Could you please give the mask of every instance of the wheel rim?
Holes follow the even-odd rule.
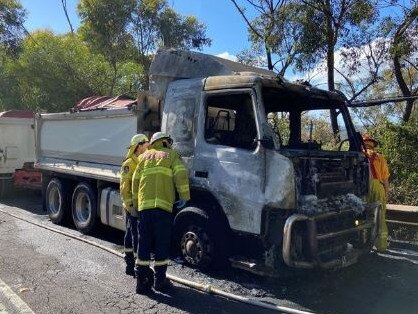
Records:
[[[48,202],[49,206],[48,207],[50,211],[50,213],[54,215],[58,214],[61,208],[61,203],[62,203],[61,199],[61,195],[59,190],[58,187],[54,186],[50,189],[48,197]]]
[[[85,223],[89,220],[91,213],[91,204],[90,199],[87,193],[83,192],[79,192],[77,195],[75,203],[75,214],[76,218],[79,223]]]
[[[193,226],[188,231],[183,234],[181,241],[181,250],[183,256],[187,262],[193,265],[204,265],[211,262],[213,255],[213,245],[208,235],[203,229]]]

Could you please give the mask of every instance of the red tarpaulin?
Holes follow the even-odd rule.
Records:
[[[29,111],[19,110],[10,110],[8,111],[0,112],[0,118],[33,118],[34,115],[33,112]]]
[[[72,110],[73,112],[82,111],[97,110],[101,109],[122,108],[131,106],[136,104],[136,99],[131,98],[127,96],[122,95],[122,96],[113,97],[107,96],[94,96],[86,98],[81,100],[74,106]]]

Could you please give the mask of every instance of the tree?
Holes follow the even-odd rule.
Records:
[[[241,15],[248,26],[249,36],[252,45],[251,49],[244,50],[238,56],[238,60],[243,63],[256,66],[264,66],[259,58],[260,54],[265,53],[267,64],[266,66],[271,70],[275,69],[280,76],[284,76],[287,70],[294,62],[299,52],[300,45],[298,40],[301,30],[300,17],[300,11],[298,5],[292,1],[286,0],[246,0],[240,2],[245,2],[247,6],[240,6],[236,0],[231,0]],[[249,17],[253,11],[256,15],[251,21]]]
[[[159,47],[171,47],[187,49],[200,49],[205,45],[210,44],[210,40],[205,36],[206,29],[204,25],[200,23],[192,16],[183,17],[170,8],[165,0],[81,0],[78,9],[82,22],[80,31],[84,38],[97,53],[102,53],[112,65],[114,72],[114,82],[116,82],[120,65],[127,60],[140,63],[147,72],[152,55]],[[146,87],[146,79],[141,86]],[[112,86],[110,94],[115,93]]]
[[[377,38],[373,41],[375,53],[368,56],[367,61],[375,66],[375,70],[370,73],[369,77],[370,81],[366,86],[354,94],[354,98],[364,91],[362,98],[376,99],[380,98],[395,97],[400,95],[408,97],[418,94],[418,1],[401,1],[403,2],[392,1],[392,5],[396,4],[398,8],[394,14],[384,19],[378,26],[379,32]],[[357,111],[363,116],[375,117],[379,112],[385,115],[392,117],[393,121],[401,121],[406,122],[410,119],[413,112],[413,107],[414,101],[411,99],[405,102],[407,103],[384,105],[379,108],[370,108]],[[360,40],[358,45],[349,48],[348,56],[345,60],[351,60],[351,64],[348,68],[354,65],[354,68],[358,69],[361,58],[361,53],[359,48],[367,46]],[[359,80],[352,80],[352,71],[348,71],[349,78],[345,77],[346,81],[351,81],[352,85],[359,85]],[[401,2],[403,6],[399,9]],[[369,91],[364,90],[369,87]]]
[[[63,9],[68,23],[72,34],[73,32],[74,34],[74,29],[72,25],[71,21],[68,14],[67,5],[67,1],[65,0],[61,0]]]
[[[345,48],[340,49],[339,53],[341,57],[340,63],[334,66],[335,71],[343,78],[342,82],[336,83],[337,88],[346,94],[349,102],[351,102],[359,98],[366,99],[370,94],[368,91],[381,81],[388,64],[388,53],[390,46],[389,41],[385,38],[379,36],[379,31],[375,32],[371,31],[364,34],[362,38],[357,38],[349,45]],[[375,28],[379,29],[379,25]]]
[[[79,31],[85,41],[89,43],[94,51],[103,54],[111,65],[113,70],[113,75],[108,94],[113,94],[118,74],[118,65],[129,58],[128,53],[132,44],[132,38],[127,30],[131,15],[135,6],[135,0],[81,0],[78,6],[78,10],[82,23]]]
[[[351,39],[356,31],[361,29],[362,25],[372,23],[376,20],[377,14],[376,1],[370,0],[340,0],[336,1],[326,0],[317,1],[311,0],[301,0],[303,10],[306,14],[303,24],[303,35],[300,40],[303,44],[303,50],[301,66],[305,66],[316,62],[324,56],[326,56],[328,89],[331,91],[335,90],[335,56],[336,48],[344,45],[344,42],[350,34]],[[331,110],[332,128],[337,140],[339,142],[337,117],[335,110]]]
[[[407,97],[418,94],[418,85],[416,81],[415,88],[413,84],[408,86],[407,82],[408,78],[404,77],[409,74],[409,82],[411,79],[411,71],[416,73],[418,70],[417,63],[418,65],[418,1],[411,1],[411,7],[403,7],[404,16],[401,23],[396,26],[393,38],[391,53],[392,57],[395,77],[403,96]],[[413,108],[414,102],[413,100],[408,100],[402,120],[406,122],[410,119]]]
[[[23,24],[25,17],[26,12],[25,11],[18,0],[0,0],[0,49],[4,49],[7,53],[11,54],[16,55],[19,49],[21,41],[23,36],[24,30]]]
[[[58,36],[50,32],[42,31],[32,34],[24,40],[22,52],[16,62],[10,64],[8,68],[8,74],[16,83],[18,96],[15,101],[24,107],[32,110],[43,109],[50,111],[66,111],[82,98],[98,94],[102,95],[106,93],[111,82],[112,67],[102,55],[92,53],[89,47],[78,36],[70,34]]]
[[[308,70],[325,58],[326,62],[328,87],[331,91],[335,90],[335,53],[337,49],[343,47],[356,36],[360,39],[369,25],[376,21],[378,15],[377,0],[340,0],[336,1],[326,0],[287,0],[283,1],[263,0],[247,0],[260,15],[251,22],[246,19],[251,32],[259,39],[263,39],[269,43],[274,43],[278,47],[276,51],[282,54],[288,62],[284,63],[285,68],[292,64],[296,69],[304,71]],[[336,112],[332,109],[332,125],[337,142],[339,133]],[[238,7],[236,0],[231,0],[244,16],[244,9]],[[251,38],[254,43],[254,37]]]
[[[158,49],[164,47],[168,48],[193,49],[201,50],[205,46],[211,44],[211,40],[206,36],[206,27],[193,16],[182,16],[169,7],[166,0],[138,0],[131,18],[130,31],[134,39],[135,47],[137,51],[137,60],[142,63],[148,68],[150,61],[150,56]]]
[[[397,204],[403,204],[418,205],[418,201],[416,196],[418,192],[418,149],[418,121],[417,117],[411,117],[410,121],[400,124],[392,123],[386,119],[382,119],[378,126],[368,131],[381,142],[380,150],[386,158],[388,162],[391,175],[390,184],[389,202]]]
[[[0,111],[3,111],[7,109],[14,108],[18,109],[23,108],[19,100],[18,86],[16,78],[11,71],[11,68],[16,61],[15,59],[4,51],[0,50]]]

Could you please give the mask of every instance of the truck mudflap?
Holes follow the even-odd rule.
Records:
[[[301,214],[294,214],[287,218],[284,228],[282,254],[284,262],[290,267],[294,268],[313,269],[311,268],[332,269],[343,268],[355,263],[360,256],[369,252],[373,246],[377,236],[379,223],[380,203],[375,203],[368,206],[362,215],[355,219],[351,210],[346,210],[338,212],[329,212],[313,216],[309,216]],[[349,221],[351,218],[354,224],[342,226],[337,223],[326,231],[320,226],[330,222],[339,222],[344,215]]]

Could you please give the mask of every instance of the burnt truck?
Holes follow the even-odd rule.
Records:
[[[343,94],[316,89],[308,85],[288,82],[274,73],[205,54],[175,50],[162,50],[156,54],[150,68],[150,89],[122,108],[105,102],[91,107],[64,113],[39,114],[36,118],[36,167],[42,172],[43,200],[51,220],[57,223],[72,219],[77,229],[84,233],[90,232],[98,222],[123,230],[125,226],[118,187],[120,166],[131,136],[136,133],[150,134],[160,130],[169,134],[188,168],[191,188],[191,200],[185,209],[173,211],[173,252],[179,253],[188,264],[203,268],[228,260],[235,266],[258,273],[273,275],[286,268],[316,268],[329,269],[343,267],[354,263],[359,256],[370,251],[377,234],[378,204],[368,204],[363,201],[368,189],[368,164],[361,147],[361,138],[355,130]],[[335,111],[341,141],[337,144],[330,128],[330,111]]]
[[[0,198],[6,197],[16,188],[21,188],[40,189],[41,185],[41,174],[34,169],[35,155],[35,142],[34,119],[34,115],[31,111],[13,110],[0,112]]]

